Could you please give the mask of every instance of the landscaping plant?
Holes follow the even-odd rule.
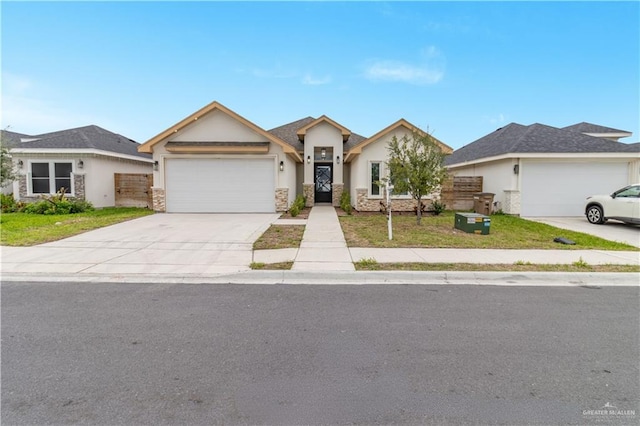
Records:
[[[388,145],[389,159],[388,164],[391,182],[394,187],[394,193],[407,193],[416,201],[416,205],[420,206],[423,196],[429,195],[440,188],[447,175],[444,163],[445,154],[432,136],[427,133],[414,131],[410,138],[406,135],[399,140],[395,135]],[[417,224],[421,225],[422,209],[417,208]]]

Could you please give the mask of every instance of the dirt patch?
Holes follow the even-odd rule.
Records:
[[[311,208],[310,207],[306,207],[302,210],[301,210],[297,216],[292,216],[289,211],[288,211],[284,213],[280,216],[280,219],[299,219],[303,220],[304,219],[308,219],[309,214],[311,210]]]
[[[304,233],[305,225],[271,225],[269,229],[263,233],[253,245],[254,250],[268,249],[297,248],[299,247]]]

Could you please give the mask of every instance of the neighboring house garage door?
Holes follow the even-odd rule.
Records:
[[[530,217],[543,216],[584,216],[584,204],[587,196],[598,194],[609,194],[627,184],[628,167],[626,163],[525,163],[522,168],[521,215]]]
[[[274,159],[243,159],[235,158],[233,159],[167,159],[165,164],[166,194],[166,212],[220,213],[243,212],[275,212]]]

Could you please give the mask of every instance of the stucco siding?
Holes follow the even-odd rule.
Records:
[[[82,159],[84,160],[84,168],[77,173],[85,175],[85,194],[86,200],[91,202],[96,207],[106,207],[115,205],[115,196],[114,173],[138,173],[147,174],[152,172],[152,165],[148,163],[138,163],[127,160],[112,159],[104,157]]]
[[[69,161],[73,163],[72,173],[84,176],[84,191],[85,199],[93,204],[96,208],[115,206],[114,173],[152,173],[152,163],[102,156],[74,154],[33,154],[16,156],[14,161],[22,160],[24,164],[23,168],[17,171],[28,179],[29,163],[34,162]],[[18,179],[13,186],[13,191],[15,198],[19,198],[20,190]],[[77,167],[80,159],[83,163],[83,168]]]
[[[304,176],[304,183],[314,183],[314,149],[317,147],[325,147],[333,149],[333,183],[343,183],[342,160],[344,159],[343,150],[343,141],[341,131],[327,122],[322,122],[306,131],[304,143],[304,163],[305,167]],[[336,156],[340,156],[341,161],[340,164],[336,164]],[[306,161],[307,157],[311,157],[311,163],[308,165]]]
[[[189,142],[198,141],[213,141],[230,142],[234,141],[255,142],[260,142],[268,140],[265,137],[257,133],[245,125],[221,111],[216,110],[200,118],[168,139],[175,141],[185,141]]]
[[[480,164],[463,167],[458,167],[449,170],[449,174],[456,176],[483,176],[483,192],[487,192],[495,194],[494,201],[498,202],[498,209],[504,208],[505,200],[505,191],[519,190],[518,179],[518,175],[514,174],[513,167],[518,162],[514,159],[507,159],[488,163]]]

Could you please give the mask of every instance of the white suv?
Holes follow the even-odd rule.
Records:
[[[610,195],[595,195],[587,198],[585,206],[585,213],[588,221],[593,224],[603,224],[609,219],[613,219],[632,224],[640,224],[640,184],[633,184],[616,191]]]

